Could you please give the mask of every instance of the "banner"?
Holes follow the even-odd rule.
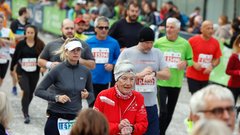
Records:
[[[12,0],[11,4],[12,16],[13,19],[17,19],[18,15],[19,17],[18,12],[21,7],[28,7],[28,1],[26,0]]]
[[[57,7],[53,6],[44,6],[43,11],[43,30],[44,30],[51,33],[59,35],[61,35],[61,25],[62,21],[66,18],[66,10],[61,10]]]

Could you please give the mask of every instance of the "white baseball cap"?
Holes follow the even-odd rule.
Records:
[[[65,46],[65,50],[71,51],[72,50],[76,48],[81,48],[82,50],[82,45],[80,41],[72,41],[68,42]]]

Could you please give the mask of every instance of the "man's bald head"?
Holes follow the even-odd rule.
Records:
[[[74,22],[72,20],[68,19],[64,19],[62,23],[61,29],[62,33],[64,39],[69,38],[73,38],[74,36],[74,31],[75,33],[74,28]]]
[[[213,25],[213,23],[211,21],[207,20],[203,22],[201,26],[202,37],[207,40],[211,38],[214,32]]]

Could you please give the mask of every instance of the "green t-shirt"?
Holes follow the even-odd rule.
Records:
[[[176,87],[181,88],[183,80],[184,74],[184,70],[181,70],[177,69],[177,65],[178,61],[187,61],[187,65],[190,66],[193,64],[192,59],[193,55],[192,53],[192,49],[188,41],[183,38],[179,36],[178,37],[175,41],[169,41],[165,36],[159,39],[154,42],[154,47],[159,49],[164,53],[165,61],[166,61],[171,73],[171,76],[169,80],[158,80],[157,84],[160,86],[171,87]]]

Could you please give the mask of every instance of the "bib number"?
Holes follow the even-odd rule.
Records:
[[[36,71],[37,67],[37,63],[35,62],[37,62],[36,58],[23,58],[21,64],[22,69],[26,71],[27,72],[32,72]]]
[[[92,48],[92,53],[95,59],[95,62],[98,64],[103,64],[108,63],[109,59],[109,48]]]
[[[180,62],[181,58],[181,53],[175,52],[165,52],[164,55],[165,60],[169,68],[177,68],[177,64]]]
[[[200,54],[198,58],[198,63],[202,65],[200,66],[203,68],[208,68],[211,64],[213,56],[211,55],[204,54]]]
[[[154,77],[151,81],[147,82],[144,81],[143,78],[139,78],[136,80],[135,87],[136,91],[141,92],[153,92],[156,88],[156,78]]]
[[[8,60],[6,56],[1,54],[0,55],[0,64],[6,64]]]
[[[68,120],[60,118],[58,118],[58,120],[57,125],[58,123],[57,127],[58,125],[58,130],[60,134],[61,135],[69,135],[72,127],[76,120],[75,119],[73,120]]]

